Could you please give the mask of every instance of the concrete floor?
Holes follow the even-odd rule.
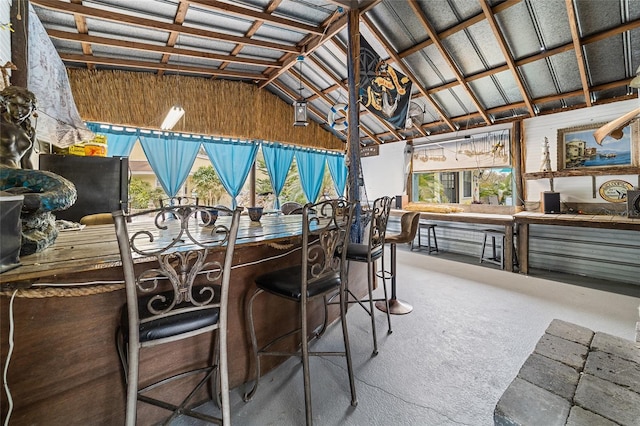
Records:
[[[398,247],[398,297],[411,303],[415,308],[410,314],[392,317],[393,333],[388,335],[385,315],[377,310],[379,355],[373,358],[369,319],[361,308],[354,306],[349,312],[348,318],[356,381],[358,407],[351,407],[344,357],[312,358],[312,391],[314,423],[320,425],[493,425],[493,410],[499,398],[518,372],[551,321],[556,318],[635,341],[635,324],[639,320],[640,286],[619,286],[614,283],[594,283],[582,277],[553,274],[552,278],[563,282],[505,272],[490,266],[479,266],[476,258],[456,258],[443,253],[429,256],[424,252],[410,252],[407,247]],[[304,402],[301,365],[297,359],[291,359],[262,378],[256,397],[246,404],[241,397],[244,386],[233,390],[231,397],[232,422],[237,425],[304,425]],[[318,350],[341,345],[340,328],[336,323],[315,346]],[[203,423],[181,417],[172,425],[199,425]],[[610,285],[614,292],[596,288]],[[212,403],[202,408],[212,410]]]

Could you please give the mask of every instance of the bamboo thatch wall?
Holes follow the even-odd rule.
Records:
[[[158,76],[154,74],[116,71],[92,71],[81,69],[68,69],[70,84],[79,113],[83,120],[145,128],[158,129],[166,113],[172,105],[179,104],[186,110],[185,115],[173,130],[179,132],[247,139],[259,139],[333,150],[344,150],[344,143],[312,120],[307,127],[293,127],[293,107],[268,91],[250,84],[226,80],[216,80],[184,76]]]

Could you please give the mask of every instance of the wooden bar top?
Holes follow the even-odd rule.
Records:
[[[59,274],[73,273],[104,269],[120,266],[120,257],[113,224],[103,225],[87,226],[79,230],[73,230],[61,231],[54,244],[38,253],[20,257],[20,266],[0,274],[0,284],[4,284],[34,280]],[[246,216],[241,217],[236,246],[248,246],[264,244],[268,242],[272,243],[299,237],[302,232],[301,215],[264,215],[259,222],[253,222]],[[146,222],[134,222],[128,225],[131,230],[144,229]],[[218,218],[218,223],[228,222],[231,218],[222,216]],[[202,232],[207,232],[207,228],[199,224],[197,228]]]
[[[480,223],[496,225],[504,225],[512,222],[514,217],[510,214],[496,214],[486,213],[464,212],[441,213],[429,212],[420,212],[420,219],[444,221],[450,221],[468,223]],[[409,211],[405,210],[392,210],[392,215],[399,216]]]

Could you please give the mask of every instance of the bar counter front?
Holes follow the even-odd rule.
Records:
[[[61,232],[53,245],[38,253],[20,258],[21,266],[0,274],[0,360],[4,369],[10,349],[10,331],[14,337],[7,372],[7,384],[13,405],[10,425],[121,425],[124,420],[124,379],[115,344],[115,335],[125,297],[121,264],[113,225],[98,225]],[[229,379],[231,389],[251,380],[250,351],[245,323],[245,298],[254,291],[254,278],[261,273],[300,263],[301,215],[280,216],[264,215],[260,222],[251,222],[247,216],[242,217],[233,261],[229,298]],[[153,378],[155,372],[169,372],[203,364],[209,355],[211,335],[202,336],[141,352],[140,384]],[[256,300],[254,311],[258,339],[263,340],[295,327],[299,319],[295,303],[265,294]],[[366,293],[366,268],[355,264],[350,267],[350,288],[360,296]],[[139,418],[149,425],[168,412],[140,403],[138,408]],[[263,361],[263,374],[280,364],[285,358],[269,357]],[[9,408],[7,393],[2,389],[0,418],[5,419]],[[322,322],[322,307],[318,302],[314,308],[312,329]],[[337,319],[337,306],[330,306],[330,321]],[[208,399],[204,391],[201,400]]]

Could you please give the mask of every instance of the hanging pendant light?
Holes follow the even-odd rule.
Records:
[[[304,60],[304,56],[300,54],[297,58],[299,65],[299,98],[293,102],[294,110],[294,126],[308,126],[307,107],[307,103],[304,99],[302,95],[302,65]]]

